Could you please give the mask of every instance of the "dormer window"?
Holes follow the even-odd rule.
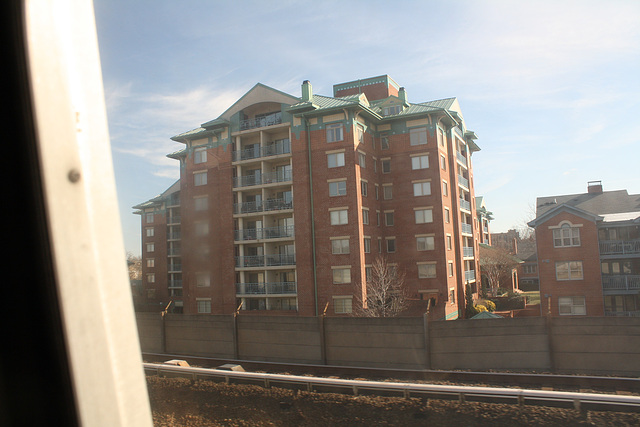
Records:
[[[395,105],[393,106],[384,107],[383,110],[383,116],[388,116],[398,114],[403,111],[403,106],[401,105]]]
[[[560,227],[553,230],[554,247],[573,247],[580,246],[580,229],[577,227],[573,227],[568,223],[563,223]]]

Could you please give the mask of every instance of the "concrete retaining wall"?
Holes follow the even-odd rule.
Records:
[[[169,314],[164,317],[157,313],[136,313],[142,352],[205,356],[213,358],[347,366],[380,367],[402,369],[551,371],[571,373],[611,374],[640,376],[640,318],[549,318],[536,317],[428,322],[421,318],[324,318],[320,317],[175,315]]]

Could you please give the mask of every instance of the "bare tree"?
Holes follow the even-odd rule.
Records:
[[[353,312],[354,316],[367,317],[395,317],[401,314],[408,306],[408,295],[404,286],[404,273],[397,270],[395,266],[388,264],[385,258],[377,258],[371,266],[371,276],[366,285],[366,296],[362,298],[356,297],[356,305]]]
[[[529,203],[527,209],[514,227],[522,240],[533,239],[535,240],[535,234],[534,229],[528,226],[529,222],[536,218],[536,207],[534,203]]]
[[[490,247],[482,244],[480,247],[480,260],[479,260],[481,272],[488,280],[491,292],[491,296],[497,296],[497,290],[501,287],[500,285],[511,279],[513,269],[518,265],[520,261],[511,255],[505,250],[501,248]]]
[[[142,277],[142,260],[140,256],[134,256],[131,252],[127,252],[126,257],[127,255],[127,263],[129,275],[129,280],[140,280]]]

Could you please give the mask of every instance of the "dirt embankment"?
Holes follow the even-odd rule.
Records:
[[[472,403],[460,403],[451,401],[411,399],[299,392],[276,388],[267,389],[250,385],[230,385],[203,380],[173,379],[150,376],[148,380],[149,392],[155,427],[196,426],[428,426],[611,426],[640,426],[640,413],[582,412],[576,410],[502,404]]]

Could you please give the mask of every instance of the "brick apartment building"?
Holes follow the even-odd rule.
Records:
[[[587,193],[581,194],[542,197],[537,199],[537,216],[529,225],[535,228],[542,314],[549,312],[554,316],[564,315],[609,316],[640,316],[640,195],[629,195],[626,190],[604,192],[600,181],[589,182]]]
[[[241,313],[269,310],[273,314],[321,315],[345,315],[366,298],[366,282],[375,260],[381,256],[405,274],[405,284],[412,301],[412,313],[424,313],[430,301],[432,319],[455,319],[464,311],[464,285],[470,283],[475,291],[479,237],[471,155],[478,150],[475,133],[467,129],[456,98],[410,104],[406,91],[387,75],[334,85],[333,96],[315,95],[310,82],[302,82],[302,97],[293,96],[258,83],[217,118],[172,138],[185,148],[168,156],[180,162],[180,180],[161,195],[134,207],[142,218],[143,304],[164,308],[170,300],[172,312],[230,314],[240,306]]]

